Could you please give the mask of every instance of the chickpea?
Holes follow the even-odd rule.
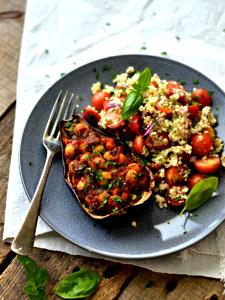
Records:
[[[107,150],[113,150],[115,147],[115,141],[113,139],[109,138],[108,138],[105,145]]]
[[[88,126],[84,123],[79,123],[74,126],[74,130],[79,136],[83,134],[87,129],[88,131]]]
[[[128,165],[128,169],[131,170],[138,172],[136,173],[141,173],[142,171],[142,166],[141,168],[140,164],[136,163],[132,163]]]
[[[77,189],[80,191],[84,190],[85,186],[85,182],[81,179],[77,184]]]
[[[87,149],[88,145],[86,141],[84,141],[80,143],[79,148],[82,153],[85,153]]]
[[[98,146],[94,147],[93,152],[101,152],[105,150],[103,149],[105,149],[103,145],[96,145]]]
[[[68,143],[65,148],[65,151],[64,149],[65,156],[69,157],[73,157],[74,156],[76,151],[76,147],[71,143]]]
[[[94,169],[99,168],[103,168],[105,163],[105,159],[101,157],[97,156],[95,157],[90,161],[89,162],[89,163],[91,167],[92,168]]]
[[[138,179],[138,175],[140,175],[134,170],[128,170],[127,174],[126,175],[126,179],[125,177],[126,182],[130,183],[131,184],[136,183]]]
[[[115,157],[110,153],[112,152],[108,151],[104,153],[103,157],[107,160],[115,160]]]
[[[112,177],[112,172],[102,172],[102,177],[105,179],[111,179]]]
[[[89,160],[90,158],[90,152],[85,152],[87,153],[82,154],[80,158],[80,162],[85,162]]]
[[[127,163],[128,159],[127,158],[124,154],[121,153],[119,154],[118,163],[121,164]]]

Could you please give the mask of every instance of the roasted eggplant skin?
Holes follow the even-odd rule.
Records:
[[[71,119],[60,121],[60,127],[62,154],[62,158],[64,170],[64,179],[74,193],[75,197],[85,212],[91,217],[95,219],[105,219],[117,215],[122,215],[127,213],[131,207],[137,206],[142,204],[150,198],[154,184],[153,176],[150,170],[132,150],[118,139],[113,138],[96,129],[91,126],[79,115],[74,115]]]

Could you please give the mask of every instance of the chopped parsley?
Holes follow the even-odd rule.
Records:
[[[45,54],[49,54],[49,50],[47,49],[45,49]]]
[[[84,98],[82,96],[78,96],[78,100],[82,102],[84,101]]]
[[[168,131],[174,130],[173,129],[173,128],[170,124],[168,127]]]
[[[109,160],[105,162],[105,165],[109,165],[116,166],[117,164],[117,162],[111,161]]]
[[[193,84],[197,85],[199,82],[199,80],[198,79],[194,79],[193,82]]]
[[[215,92],[211,90],[209,90],[208,93],[210,96],[213,96]]]
[[[146,50],[148,48],[144,45],[139,49],[142,50]]]
[[[165,73],[165,76],[170,76],[170,74],[169,73]]]
[[[215,109],[218,113],[220,111],[220,107],[216,106]]]
[[[66,74],[67,73],[63,72],[61,73],[60,74],[61,78],[62,77],[66,75]]]
[[[30,160],[29,163],[30,167],[32,164],[32,162]]]
[[[109,22],[108,22],[104,25],[109,26],[112,24]]]
[[[103,72],[108,71],[110,70],[110,66],[106,64],[104,66],[103,64],[102,70]]]
[[[104,207],[107,203],[107,197],[103,197],[103,200],[100,206],[100,207]]]
[[[180,37],[178,36],[174,37],[177,39],[178,42],[180,39]]]
[[[160,55],[166,55],[164,56],[168,55],[166,51],[164,51],[160,53],[162,54]]]
[[[179,81],[179,82],[181,85],[185,85],[186,83],[186,81],[182,80]]]
[[[122,178],[120,177],[115,178],[114,180],[109,183],[107,187],[108,187],[108,191],[109,190],[113,187],[117,187],[121,186],[122,182]]]
[[[225,28],[224,27],[223,32],[225,32]]]
[[[102,179],[102,172],[98,170],[92,169],[86,169],[89,171],[90,175],[93,179],[95,181],[101,181]]]

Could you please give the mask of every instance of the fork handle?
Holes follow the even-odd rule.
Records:
[[[22,255],[29,255],[32,251],[34,242],[35,234],[37,223],[42,196],[46,182],[50,167],[55,153],[51,151],[47,150],[47,155],[44,167],[38,184],[34,195],[31,201],[31,203],[26,216],[17,234],[12,243],[11,248],[15,253]]]

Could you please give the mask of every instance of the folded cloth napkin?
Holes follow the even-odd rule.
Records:
[[[42,94],[59,78],[61,73],[65,73],[83,64],[102,57],[120,54],[140,53],[160,56],[162,52],[167,52],[168,57],[185,63],[197,69],[211,78],[223,88],[225,76],[225,54],[224,50],[225,42],[225,20],[224,16],[225,2],[221,1],[216,4],[213,0],[187,1],[152,0],[148,1],[141,0],[107,1],[101,0],[97,2],[90,0],[53,0],[28,0],[27,6],[19,68],[17,91],[17,102],[12,155],[6,209],[3,241],[11,241],[19,227],[29,206],[29,202],[22,186],[19,170],[18,154],[23,128],[32,109]],[[138,265],[159,272],[208,276],[225,279],[225,223],[212,234],[200,242],[186,250],[162,258],[138,260],[116,260],[125,263]],[[64,239],[47,226],[43,220],[39,219],[36,233],[35,246],[42,248],[61,251],[76,255],[81,255],[91,257],[102,257],[82,249]]]

